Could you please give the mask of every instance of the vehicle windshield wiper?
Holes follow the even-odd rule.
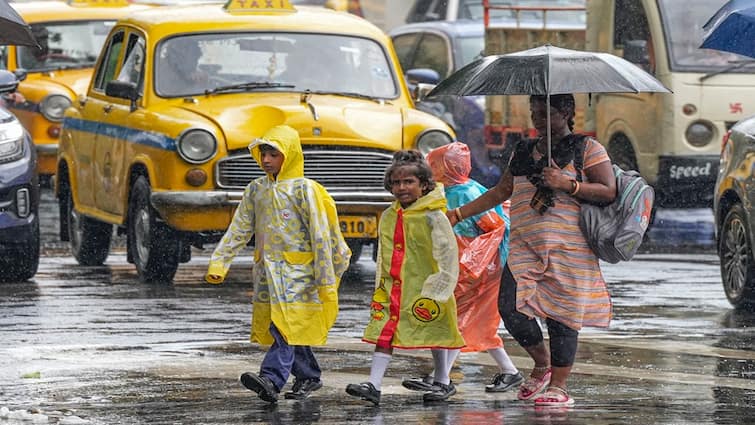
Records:
[[[731,65],[727,67],[706,74],[699,78],[700,82],[704,81],[712,77],[720,74],[727,73],[745,67],[749,65],[755,64],[755,60],[742,60],[740,61],[730,61]]]
[[[364,94],[355,92],[333,91],[326,91],[317,90],[313,91],[308,91],[309,93],[323,95],[336,95],[355,98],[369,100],[380,103],[386,103],[385,99]]]
[[[207,95],[222,92],[236,91],[251,90],[269,88],[294,88],[295,86],[291,84],[278,83],[270,82],[247,82],[235,84],[227,85],[205,90],[205,95]]]

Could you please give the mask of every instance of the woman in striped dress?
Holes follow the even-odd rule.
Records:
[[[552,162],[547,165],[547,125],[545,96],[530,97],[531,119],[540,136],[536,143],[521,142],[517,148],[508,168],[496,186],[475,200],[447,214],[453,226],[459,217],[469,217],[511,198],[511,231],[509,259],[503,274],[499,296],[499,310],[507,330],[531,356],[535,365],[528,379],[520,387],[518,395],[519,400],[534,400],[536,406],[569,406],[575,402],[566,391],[566,383],[576,356],[578,333],[583,326],[607,327],[611,317],[611,303],[597,258],[588,245],[579,226],[580,202],[610,203],[616,196],[615,181],[609,157],[600,143],[593,139],[573,135],[574,96],[567,95],[551,95],[550,103],[552,151]],[[573,160],[576,143],[585,143],[582,184],[577,181]],[[536,316],[544,319],[548,330],[550,347],[546,346]]]

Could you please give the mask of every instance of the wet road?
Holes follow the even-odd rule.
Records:
[[[15,413],[30,410],[47,416],[43,423],[110,423],[219,424],[268,423],[475,424],[480,423],[644,423],[687,424],[750,423],[755,404],[753,315],[733,311],[722,293],[717,258],[712,253],[682,254],[645,253],[631,263],[603,266],[613,298],[615,317],[609,330],[584,329],[570,389],[578,404],[569,410],[534,409],[530,403],[516,401],[514,393],[486,394],[482,389],[496,371],[488,355],[464,354],[451,374],[460,391],[448,404],[425,405],[420,394],[405,391],[399,379],[427,371],[432,363],[426,352],[403,351],[395,355],[387,374],[381,408],[373,408],[344,394],[345,384],[364,380],[369,372],[371,347],[358,341],[367,318],[373,264],[365,256],[341,286],[341,310],[327,347],[316,349],[324,371],[324,387],[306,402],[283,401],[271,408],[237,383],[239,373],[257,369],[265,348],[247,343],[250,316],[248,256],[235,262],[227,283],[218,287],[201,283],[210,251],[195,251],[192,262],[180,268],[172,285],[141,285],[118,240],[105,267],[79,267],[54,240],[54,210],[46,193],[45,257],[33,282],[0,285],[0,405]],[[532,366],[524,352],[502,331],[515,364],[526,372]],[[23,423],[4,417],[0,408],[0,424]]]

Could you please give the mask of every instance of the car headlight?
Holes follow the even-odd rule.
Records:
[[[20,122],[15,119],[9,122],[0,123],[0,162],[9,162],[17,160],[23,157],[24,153],[24,130]]]
[[[439,130],[429,130],[420,134],[417,139],[416,146],[419,151],[424,155],[426,155],[432,150],[436,148],[453,142],[452,137],[446,132]]]
[[[191,129],[182,133],[179,137],[177,143],[179,155],[186,161],[193,164],[200,164],[206,162],[214,156],[217,150],[217,142],[215,136],[211,133],[205,130],[199,129]]]
[[[696,147],[702,147],[707,145],[713,140],[715,131],[712,123],[705,121],[695,121],[688,126],[685,132],[685,137],[690,144]]]
[[[45,97],[40,104],[40,113],[47,119],[54,122],[61,122],[64,117],[64,113],[67,108],[71,106],[72,102],[69,98],[63,95],[53,94]]]

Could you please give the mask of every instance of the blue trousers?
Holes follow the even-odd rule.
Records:
[[[295,378],[299,380],[310,379],[320,380],[321,370],[317,361],[315,358],[310,346],[293,346],[288,344],[272,322],[270,326],[270,331],[274,339],[274,342],[266,354],[260,368],[260,375],[269,378],[278,391],[285,385],[290,374],[293,374]]]

